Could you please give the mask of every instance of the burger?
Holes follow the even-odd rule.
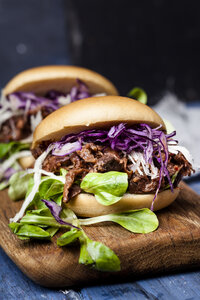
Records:
[[[30,145],[32,141],[32,134],[38,124],[47,116],[62,106],[81,99],[101,95],[117,95],[118,93],[113,84],[107,79],[94,71],[74,66],[44,66],[26,70],[15,76],[3,89],[0,104],[0,158],[1,162],[0,167],[0,189],[4,188],[8,185],[8,181],[12,174],[22,169],[26,169],[34,164],[34,159],[30,151]]]
[[[33,135],[32,154],[36,160],[33,171],[34,175],[34,184],[20,211],[11,221],[17,222],[23,216],[26,209],[33,199],[39,188],[42,174],[54,177],[59,175],[61,169],[65,171],[63,185],[62,206],[70,208],[76,215],[84,217],[93,217],[144,208],[149,208],[153,210],[159,210],[171,204],[176,198],[179,192],[178,185],[183,176],[190,175],[193,171],[189,152],[183,147],[179,146],[175,136],[175,132],[167,133],[165,124],[161,117],[150,107],[135,100],[117,96],[104,96],[100,97],[93,97],[74,102],[57,110],[45,118],[37,127]]]

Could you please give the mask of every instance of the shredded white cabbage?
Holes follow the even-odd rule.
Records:
[[[21,110],[16,109],[16,103],[12,103],[12,105],[6,98],[1,91],[1,95],[0,104],[1,105],[0,112],[0,128],[3,123],[9,119],[14,116],[23,115],[24,112]]]
[[[50,178],[60,181],[64,184],[65,184],[65,178],[61,176],[58,176],[51,172],[46,171],[42,169],[38,171],[39,173],[50,177]],[[27,169],[25,173],[22,177],[26,175],[26,174],[30,174],[35,173],[35,168],[33,169]]]
[[[1,90],[1,95],[0,102],[2,107],[0,111],[3,109],[5,110],[6,109],[10,106],[9,102],[5,96],[3,94],[3,90]]]
[[[0,111],[0,127],[1,129],[1,125],[6,121],[12,117],[15,116],[23,115],[24,113],[24,112],[20,110],[18,111],[12,112],[14,111],[4,110],[3,107]]]
[[[42,120],[42,114],[40,110],[35,114],[37,115],[31,115],[30,119],[31,125],[31,131],[34,132],[34,131],[37,126]]]
[[[193,164],[193,158],[189,151],[185,148],[186,147],[170,144],[168,144],[168,150],[169,152],[174,154],[178,154],[178,152],[181,152],[188,161],[192,164]]]
[[[9,122],[11,127],[12,137],[14,139],[18,138],[17,137],[16,131],[16,127],[13,119],[10,119]]]
[[[67,96],[59,96],[58,99],[58,103],[62,106],[66,105],[70,103],[71,103],[71,97],[69,93]]]
[[[9,100],[10,104],[9,108],[13,111],[17,111],[19,107],[20,103],[19,99],[17,98],[15,94],[10,94]]]
[[[14,154],[11,156],[1,164],[0,169],[0,178],[2,178],[5,171],[14,164],[17,160],[18,159],[23,157],[30,156],[31,154],[31,152],[27,150],[26,151],[22,151]]]
[[[71,103],[71,97],[69,93],[68,95],[64,96],[59,96],[58,99],[58,103],[62,106],[66,105],[70,103]],[[100,93],[92,95],[94,97],[106,96],[108,94],[104,93]]]
[[[134,173],[137,170],[140,175],[146,175],[151,177],[151,179],[153,179],[159,176],[159,172],[158,168],[156,168],[153,162],[150,164],[146,163],[144,156],[144,154],[140,152],[132,151],[128,156],[128,157],[133,164],[132,163],[131,169]]]
[[[151,177],[151,179],[157,178],[159,175],[159,171],[157,167],[155,167],[154,163],[148,164],[145,161],[145,159],[143,153],[139,152],[132,151],[128,156],[129,160],[133,163],[131,167],[131,169],[134,173],[137,170],[140,175],[144,175],[144,174]],[[185,147],[181,146],[179,146],[172,141],[171,140],[168,144],[168,149],[169,153],[178,154],[178,152],[181,152],[188,161],[192,164],[193,164],[193,159],[190,153]]]
[[[30,108],[31,104],[31,100],[29,98],[26,102],[25,109],[24,113],[27,114]]]
[[[51,150],[52,150],[54,146],[52,143],[47,149],[47,150],[40,155],[35,162],[34,171],[35,169],[34,178],[34,184],[32,190],[28,196],[23,203],[23,204],[20,210],[15,216],[15,217],[10,219],[10,222],[16,222],[23,217],[24,214],[26,209],[30,203],[31,203],[34,198],[34,197],[38,190],[41,180],[41,174],[40,170],[42,169],[42,164],[45,159]]]

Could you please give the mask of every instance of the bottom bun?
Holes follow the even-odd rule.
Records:
[[[64,204],[69,208],[78,216],[87,217],[92,217],[109,214],[123,212],[136,209],[145,208],[150,208],[155,194],[131,194],[127,193],[122,197],[120,201],[112,205],[108,206],[100,205],[92,194],[82,193],[75,197],[70,200],[71,202]],[[167,206],[173,202],[177,197],[179,192],[179,188],[176,188],[172,194],[171,190],[166,190],[159,193],[154,203],[154,211],[159,210]]]
[[[28,168],[33,167],[35,160],[33,156],[31,155],[29,156],[23,157],[18,160],[19,162],[19,163],[23,169],[27,169]]]

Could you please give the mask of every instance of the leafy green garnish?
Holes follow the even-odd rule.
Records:
[[[158,225],[159,225],[157,217],[150,209],[146,208],[139,210],[135,210],[122,213],[115,214],[111,214],[110,217],[110,221],[112,221],[119,224],[123,227],[132,232],[137,233],[148,233],[153,231],[157,229]]]
[[[0,191],[8,187],[9,185],[9,181],[7,180],[3,180],[5,181],[0,182]]]
[[[51,236],[48,232],[37,226],[30,225],[26,224],[16,223],[10,223],[9,226],[14,233],[18,236],[29,238],[42,239],[49,239]]]
[[[20,171],[14,174],[13,174],[9,180],[9,185],[8,194],[11,200],[15,201],[21,199],[23,199],[25,196],[27,191],[30,178],[34,175],[30,174],[26,174],[26,171]]]
[[[67,227],[68,229],[68,226],[62,225],[57,222],[52,216],[42,216],[35,214],[34,215],[34,210],[32,214],[28,213],[21,219],[20,223],[25,224],[42,225],[57,227]]]
[[[50,199],[55,201],[58,205],[61,205],[62,202],[64,185],[63,183],[54,179],[47,179],[42,182],[39,187],[39,194],[42,200],[43,199],[50,200]]]
[[[128,94],[127,96],[136,100],[144,104],[147,104],[147,96],[146,92],[142,89],[138,87],[134,87]]]
[[[175,131],[175,129],[173,125],[169,120],[165,119],[163,119],[164,122],[166,127],[167,133],[168,134],[169,134],[174,131]]]
[[[60,228],[54,227],[50,227],[48,228],[47,228],[46,232],[48,232],[52,238],[55,234],[56,234],[59,229]]]
[[[87,236],[83,230],[79,230],[73,229],[65,233],[59,238],[57,240],[57,245],[60,246],[65,246],[70,244],[79,239],[80,243],[80,252],[79,263],[87,265],[89,265],[93,268],[100,271],[119,271],[120,269],[120,261],[116,254],[109,248],[103,244],[99,242],[93,241],[87,237]]]
[[[45,207],[47,206],[32,210],[28,210],[25,215],[21,220],[20,223],[27,224],[31,224],[41,226],[52,226],[58,228],[69,228],[69,226],[67,225],[62,225],[56,221],[54,217],[52,215],[49,209],[49,208]],[[71,210],[67,208],[63,208],[61,212],[60,216],[62,220],[69,223],[73,223],[74,226],[78,226],[78,220],[75,214]],[[43,203],[41,200],[39,201]],[[39,202],[38,199],[37,202]]]
[[[15,141],[11,141],[13,142],[5,143],[0,143],[0,159],[7,157],[9,157],[15,153],[20,152],[18,151],[26,150],[30,148],[30,144],[28,143],[23,143]]]
[[[172,185],[174,183],[177,176],[179,172],[179,170],[175,172],[176,173],[172,175],[171,179]],[[165,190],[170,188],[170,185],[169,184],[165,186]]]
[[[51,239],[60,228],[68,230],[69,225],[62,225],[56,221],[42,199],[54,200],[60,206],[63,195],[64,182],[63,178],[66,174],[65,169],[61,175],[53,178],[48,176],[42,177],[41,183],[39,189],[27,210],[25,216],[21,219],[20,223],[12,223],[9,225],[12,231],[21,239]],[[66,246],[77,240],[80,244],[80,252],[79,263],[87,265],[97,270],[104,271],[120,271],[120,261],[116,254],[111,249],[99,242],[91,240],[86,234],[83,229],[79,230],[73,228],[65,233],[57,239],[57,246]],[[147,233],[155,230],[158,226],[158,220],[155,214],[148,209],[134,210],[122,213],[114,214],[92,218],[84,219],[78,219],[72,210],[64,207],[59,216],[62,220],[78,227],[82,225],[88,225],[108,221],[112,221],[122,226],[131,232],[140,233]],[[81,188],[87,192],[94,193],[97,200],[104,205],[109,205],[119,201],[127,189],[128,183],[127,174],[119,172],[108,172],[103,174],[97,173],[91,173],[85,176],[81,184]],[[33,179],[31,175],[28,182],[27,195],[31,192],[33,185]]]
[[[60,246],[65,246],[71,243],[72,243],[79,238],[82,234],[81,230],[73,229],[65,233],[60,237],[57,240],[57,245]]]
[[[13,142],[5,143],[0,143],[0,158],[2,161],[3,162],[10,158],[12,155],[23,150],[27,150],[30,148],[30,144],[28,143],[23,143],[16,141],[11,141]],[[4,169],[2,169],[2,171],[0,175],[0,190],[2,190],[6,188],[10,185],[10,181],[5,178],[4,177]],[[16,172],[20,170],[21,168],[17,161],[11,166],[15,171],[16,169]],[[17,200],[17,193],[16,195],[16,199],[15,198],[14,194],[15,193],[11,193],[11,198],[14,198],[14,200],[16,200]],[[20,187],[23,188],[23,186]]]
[[[62,168],[60,170],[60,175],[64,177],[65,177],[68,172],[66,169]]]
[[[153,231],[156,230],[159,224],[157,217],[150,209],[147,208],[136,210],[133,210],[121,213],[112,214],[96,217],[85,219],[79,219],[80,225],[88,225],[95,224],[100,222],[111,221],[116,223],[120,225],[130,231],[134,233],[148,233]]]
[[[96,199],[99,203],[107,206],[115,203],[119,201],[122,197],[126,191],[128,187],[128,176],[127,174],[122,172],[110,171],[111,172],[101,173],[88,173],[84,178],[81,183],[80,187],[86,192],[94,194]]]
[[[84,242],[81,242],[81,248],[79,260],[79,263],[89,265],[93,268],[100,271],[108,271],[112,272],[116,271],[120,271],[120,261],[118,257],[114,252],[114,251],[109,248],[103,244],[102,243],[90,240],[89,238],[85,236],[85,238]]]

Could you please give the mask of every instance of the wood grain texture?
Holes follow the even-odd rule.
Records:
[[[200,266],[200,197],[185,184],[182,183],[179,197],[171,206],[157,213],[159,219],[160,225],[157,231],[149,234],[132,234],[119,226],[111,223],[103,223],[99,225],[93,225],[84,228],[89,237],[93,239],[104,243],[109,247],[113,249],[120,258],[122,270],[117,273],[106,273],[89,270],[88,267],[78,264],[79,247],[77,245],[61,248],[57,247],[55,237],[52,242],[46,242],[36,241],[28,242],[20,241],[15,235],[11,233],[7,225],[8,219],[14,215],[21,205],[21,202],[13,203],[8,197],[6,191],[1,192],[0,197],[1,204],[0,213],[0,244],[9,257],[14,261],[23,272],[33,280],[41,285],[51,287],[72,286],[99,281],[108,281],[108,279],[125,278],[135,275],[142,274],[152,274],[172,270],[178,270]]]

